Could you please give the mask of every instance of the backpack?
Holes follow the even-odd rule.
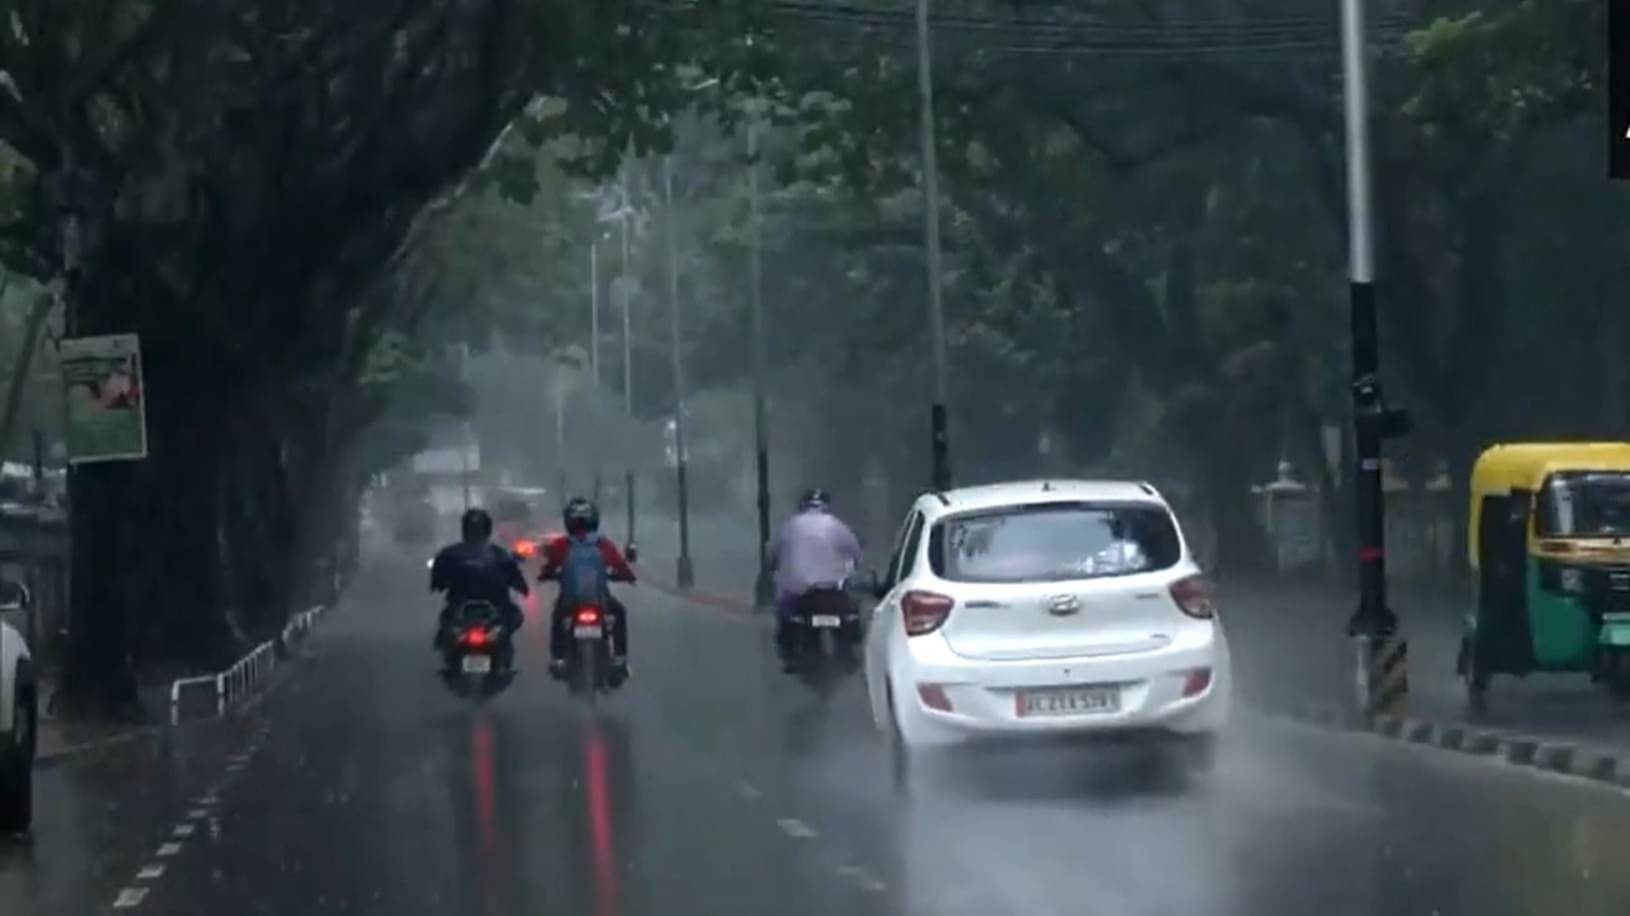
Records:
[[[609,578],[600,546],[599,537],[595,535],[587,538],[568,537],[566,555],[559,574],[560,599],[570,604],[583,603],[600,603],[609,590]]]

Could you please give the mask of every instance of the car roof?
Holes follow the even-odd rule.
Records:
[[[1165,500],[1153,486],[1145,482],[1124,480],[1039,478],[1031,480],[996,483],[927,493],[918,499],[916,506],[931,517],[939,517],[947,514],[1057,501],[1118,502],[1144,503],[1169,508]]]

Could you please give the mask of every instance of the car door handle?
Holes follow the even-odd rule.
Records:
[[[974,600],[966,603],[966,607],[972,608],[989,609],[1006,607],[1002,602],[991,600]]]

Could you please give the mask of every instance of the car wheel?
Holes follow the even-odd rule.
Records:
[[[21,833],[28,830],[32,819],[32,777],[37,738],[38,713],[35,692],[19,671],[18,689],[15,694],[13,728],[0,747],[0,832]]]
[[[1215,734],[1203,734],[1187,737],[1182,743],[1183,763],[1188,772],[1195,774],[1206,774],[1215,768],[1218,740]]]

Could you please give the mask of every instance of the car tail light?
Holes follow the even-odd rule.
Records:
[[[1210,686],[1212,679],[1212,670],[1208,668],[1197,668],[1186,671],[1182,694],[1183,699],[1196,696],[1202,693]]]
[[[592,625],[598,623],[600,619],[600,612],[598,608],[592,607],[585,607],[578,610],[576,614],[576,622],[581,625]]]
[[[903,625],[907,636],[917,636],[929,634],[940,628],[946,621],[954,605],[954,601],[951,597],[931,592],[914,590],[906,593],[901,601]]]
[[[943,687],[937,684],[919,684],[916,689],[924,705],[930,708],[946,712],[952,712],[952,706],[949,698]]]
[[[1192,575],[1173,583],[1170,588],[1171,595],[1179,608],[1187,615],[1199,619],[1207,619],[1214,618],[1216,613],[1212,597],[1212,587],[1208,580],[1199,575]]]
[[[536,544],[530,540],[524,539],[519,539],[514,544],[514,549],[516,553],[523,557],[532,557],[536,551]]]

